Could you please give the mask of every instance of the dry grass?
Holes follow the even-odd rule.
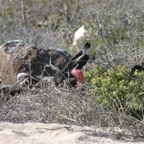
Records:
[[[95,97],[93,97],[86,93],[85,86],[78,89],[72,89],[66,86],[64,87],[56,87],[50,82],[40,88],[34,89],[26,89],[20,94],[13,97],[8,101],[0,101],[0,121],[7,121],[17,123],[33,122],[52,123],[59,123],[72,125],[73,124],[83,126],[90,126],[92,125],[96,127],[108,127],[110,128],[115,127],[119,127],[127,130],[120,135],[120,137],[125,135],[129,138],[141,138],[143,134],[142,122],[134,119],[135,118],[130,117],[123,113],[118,113],[114,110],[105,110],[100,104],[95,101]],[[113,133],[113,137],[116,137],[115,133]],[[129,135],[126,135],[128,131]],[[112,136],[112,130],[111,133]]]
[[[10,84],[14,84],[16,80],[16,77],[14,71],[12,67],[11,62],[8,57],[9,56],[7,56],[2,52],[0,52],[0,76],[2,79],[2,84],[6,84],[4,85]]]

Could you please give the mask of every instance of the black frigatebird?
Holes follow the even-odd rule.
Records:
[[[73,79],[74,77],[74,80],[68,82],[70,82],[70,84],[74,82],[75,84],[75,78],[78,82],[81,76],[82,79],[83,77],[83,80],[80,81],[84,81],[83,72],[82,74],[81,68],[82,70],[83,66],[85,66],[89,59],[88,50],[91,46],[90,43],[86,42],[88,43],[85,43],[84,48],[74,56],[62,70],[63,71],[61,71],[57,73],[56,74],[54,77],[54,81],[56,85],[58,85],[63,82],[63,80],[67,79],[68,78]],[[74,86],[74,84],[71,85]]]

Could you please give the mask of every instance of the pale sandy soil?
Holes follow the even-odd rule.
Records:
[[[144,144],[144,142],[140,141],[134,142],[131,140],[116,140],[103,136],[101,136],[97,133],[103,133],[103,135],[107,133],[104,130],[92,128],[93,127],[84,127],[72,126],[56,124],[49,124],[35,123],[15,124],[9,123],[5,122],[7,123],[0,123],[0,144],[126,144],[124,143],[131,144]]]

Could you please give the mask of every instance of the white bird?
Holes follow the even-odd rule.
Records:
[[[78,40],[83,37],[86,32],[86,30],[83,24],[75,33],[74,35],[73,46],[76,46]]]

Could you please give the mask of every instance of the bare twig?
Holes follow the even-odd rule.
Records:
[[[26,13],[25,7],[24,0],[21,0],[21,9],[22,15],[22,19],[24,26],[26,32],[27,32],[27,28],[28,26],[27,22]]]

